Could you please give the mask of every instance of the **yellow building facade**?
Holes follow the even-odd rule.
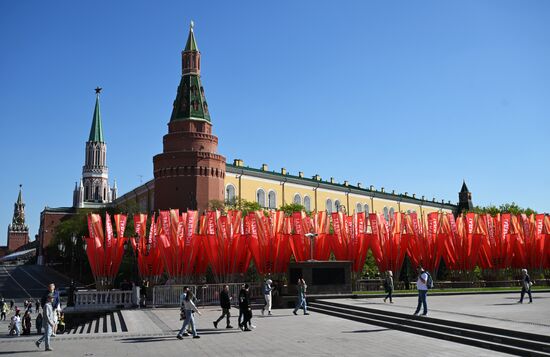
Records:
[[[395,212],[411,213],[416,212],[420,217],[424,217],[431,212],[440,212],[455,213],[458,205],[442,201],[428,200],[423,197],[418,197],[414,194],[387,192],[382,188],[378,190],[372,186],[364,187],[360,184],[352,185],[348,182],[338,183],[332,178],[326,180],[317,175],[308,178],[301,172],[296,175],[291,174],[284,168],[277,172],[269,170],[268,166],[264,164],[260,169],[246,167],[242,160],[237,159],[231,164],[227,163],[224,184],[225,191],[224,196],[226,202],[233,202],[237,200],[244,200],[259,203],[261,207],[268,209],[277,209],[286,204],[295,203],[305,206],[306,211],[326,211],[330,213],[340,210],[344,210],[349,214],[356,212],[380,213],[388,217]],[[139,211],[152,213],[154,209],[154,179],[119,197],[115,202],[115,206],[130,203],[137,205]]]
[[[284,168],[277,172],[269,170],[265,164],[259,169],[245,167],[243,161],[236,159],[234,163],[226,165],[225,192],[225,201],[245,200],[259,203],[263,207],[269,209],[276,209],[285,204],[295,203],[303,205],[307,211],[323,211],[332,212],[343,210],[350,214],[354,212],[381,213],[387,216],[391,215],[395,212],[416,212],[420,217],[432,212],[444,212],[455,213],[457,206],[448,202],[427,200],[423,197],[417,199],[416,195],[389,193],[382,189],[378,190],[371,186],[365,189],[361,184],[352,185],[348,182],[338,183],[332,178],[325,180],[317,175],[308,178],[301,172],[296,175],[289,174]]]

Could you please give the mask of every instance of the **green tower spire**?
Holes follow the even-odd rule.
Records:
[[[184,51],[199,51],[198,48],[194,34],[194,23],[192,20],[190,24],[190,29],[186,45]]]
[[[17,204],[20,205],[24,204],[23,203],[22,196],[22,186],[20,183],[19,187],[20,187],[18,196],[17,200]]]
[[[95,107],[93,115],[93,119],[88,142],[104,142],[103,135],[101,116],[100,112],[99,95],[102,89],[102,88],[98,87],[95,89],[96,95],[96,100]]]
[[[191,22],[189,33],[185,49],[182,52],[182,77],[177,92],[170,121],[181,120],[200,120],[210,122],[211,120],[208,107],[200,77],[200,64],[201,56],[197,46],[194,34],[194,24]]]

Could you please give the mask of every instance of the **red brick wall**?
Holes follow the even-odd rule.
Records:
[[[28,232],[9,232],[8,235],[8,251],[12,252],[16,250],[18,248],[28,243],[29,241],[29,237]]]

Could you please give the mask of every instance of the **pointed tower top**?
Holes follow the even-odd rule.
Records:
[[[22,184],[20,184],[19,187],[20,187],[18,196],[17,200],[17,204],[20,205],[23,203],[22,198]]]
[[[176,97],[170,121],[181,120],[200,120],[210,122],[211,120],[203,86],[200,79],[201,65],[200,67],[201,58],[201,54],[198,50],[194,34],[194,25],[192,21],[191,23],[188,40],[185,48],[182,52],[182,76]]]
[[[100,110],[99,99],[99,95],[102,89],[101,87],[96,87],[95,91],[96,95],[96,101],[93,115],[93,119],[88,142],[104,142],[103,136],[102,125]]]
[[[194,34],[194,22],[192,21],[191,20],[189,33],[186,45],[184,50],[185,52],[190,51],[199,51],[198,48]]]
[[[469,192],[468,188],[465,182],[465,180],[463,180],[463,184],[460,192]]]
[[[9,226],[9,230],[16,231],[28,231],[28,228],[25,223],[25,214],[24,210],[25,206],[22,199],[22,185],[20,184],[19,192],[18,196],[17,201],[14,205],[14,212],[12,220],[12,224]]]

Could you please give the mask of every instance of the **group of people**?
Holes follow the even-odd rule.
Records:
[[[184,320],[182,326],[176,337],[181,340],[185,336],[193,335],[193,338],[200,338],[197,332],[196,323],[194,313],[201,315],[196,306],[196,299],[193,293],[188,287],[184,287],[183,292],[180,296],[180,320]],[[238,320],[238,327],[243,331],[250,331],[256,327],[252,322],[252,306],[250,296],[250,286],[244,283],[239,291],[238,300],[239,315]],[[231,320],[231,303],[233,298],[230,294],[228,285],[224,285],[219,294],[220,305],[222,313],[217,320],[213,321],[213,325],[217,329],[220,322],[225,318],[226,320],[226,329],[232,329]],[[307,311],[306,295],[307,285],[304,279],[300,278],[297,283],[297,301],[296,306],[293,312],[296,316],[299,309],[303,309],[304,315],[310,315]],[[267,310],[267,315],[272,315],[272,295],[274,288],[272,279],[266,279],[263,284],[262,289],[264,300],[264,304],[261,311],[263,316]]]
[[[35,304],[32,300],[25,300],[22,307],[23,313],[19,307],[15,305],[15,301],[12,299],[9,303],[2,298],[0,301],[0,319],[5,321],[9,312],[13,311],[14,315],[10,317],[10,322],[8,328],[8,334],[11,336],[30,335],[32,326],[32,315]],[[37,332],[39,332],[39,326],[41,326],[41,322],[42,316],[40,312],[40,302],[36,300],[36,311],[37,315],[36,320]]]
[[[428,290],[433,288],[433,280],[430,274],[422,266],[418,266],[417,270],[418,274],[416,284],[418,292],[418,302],[417,307],[413,315],[418,315],[422,308],[422,312],[421,316],[427,316],[428,312],[427,299],[427,294]],[[533,282],[530,278],[527,269],[522,269],[521,290],[519,303],[523,303],[524,296],[527,294],[529,298],[529,303],[532,303],[532,298],[531,289]],[[393,290],[394,292],[393,274],[391,270],[387,270],[384,282],[384,289],[387,294],[382,301],[386,302],[389,298],[389,303],[393,303]]]
[[[39,340],[35,342],[38,347],[45,340],[46,351],[50,351],[50,336],[56,336],[57,329],[59,325],[63,320],[60,303],[59,293],[55,288],[55,284],[50,284],[46,293],[41,299],[31,300],[25,300],[22,306],[22,310],[16,305],[14,300],[10,300],[9,304],[2,298],[0,301],[0,319],[6,320],[8,313],[13,311],[13,316],[10,317],[10,323],[8,327],[8,333],[12,336],[31,335],[33,307],[35,309],[36,316],[35,321],[36,334],[41,334],[44,329],[44,334]]]

